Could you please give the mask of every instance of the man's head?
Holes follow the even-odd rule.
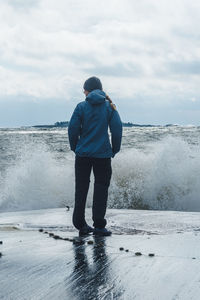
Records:
[[[98,78],[94,76],[89,78],[85,81],[83,88],[84,88],[84,92],[87,97],[87,95],[88,93],[94,90],[98,89],[102,90],[102,84],[99,78]]]

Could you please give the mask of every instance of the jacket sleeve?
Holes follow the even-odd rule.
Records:
[[[70,146],[70,149],[75,152],[76,146],[78,142],[81,131],[81,114],[79,105],[77,105],[73,113],[68,126],[68,134]]]
[[[113,109],[112,114],[109,122],[109,126],[111,134],[112,149],[113,153],[113,157],[116,156],[114,155],[120,151],[122,136],[122,123],[119,115],[117,111]]]

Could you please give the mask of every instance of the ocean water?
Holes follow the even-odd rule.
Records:
[[[165,210],[200,211],[200,127],[187,126],[189,127],[173,126],[171,127],[140,127],[124,128],[121,152],[112,160],[113,174],[109,194],[108,207],[113,208],[127,208]],[[0,211],[11,211],[61,207],[65,205],[73,206],[74,198],[74,155],[69,148],[67,128],[42,129],[36,128],[19,128],[17,129],[0,129]],[[87,202],[87,206],[91,206],[93,189],[93,177],[91,174],[91,184]]]

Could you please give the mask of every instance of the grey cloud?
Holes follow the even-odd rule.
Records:
[[[61,112],[68,109],[73,100],[81,101],[82,93],[82,81],[91,75],[102,76],[107,85],[106,89],[111,90],[119,101],[116,105],[125,112],[122,119],[144,123],[149,122],[153,123],[159,115],[166,123],[180,122],[174,113],[173,119],[169,119],[169,114],[176,111],[182,102],[182,109],[186,115],[189,108],[199,109],[200,92],[199,87],[200,60],[198,59],[199,37],[199,15],[198,5],[189,0],[175,0],[172,6],[167,5],[167,1],[156,2],[152,0],[138,0],[110,1],[98,1],[48,0],[0,0],[0,10],[3,16],[0,21],[1,30],[0,37],[3,42],[0,50],[1,78],[0,97],[5,95],[16,95],[12,102],[5,102],[0,98],[0,120],[7,117],[7,123],[16,120],[27,125],[29,119],[34,123],[43,121],[52,123],[56,105],[48,99],[53,98],[58,100],[67,97],[66,106],[59,109],[55,122],[62,119]],[[35,104],[35,99],[25,99],[21,105],[19,94],[32,95],[41,99],[45,98],[45,104]],[[130,104],[125,105],[124,99],[130,100]],[[189,124],[193,121],[191,112]],[[192,61],[186,61],[185,57]]]
[[[13,70],[19,72],[25,72],[29,73],[29,72],[33,73],[37,73],[37,75],[40,71],[41,73],[41,68],[35,66],[35,67],[29,65],[17,64],[13,62],[12,63],[8,61],[1,61],[0,59],[0,66],[1,66],[7,69],[8,71],[8,69]]]
[[[172,62],[168,64],[168,68],[167,69],[171,72],[177,74],[200,74],[200,61],[193,61],[187,62],[183,61],[181,62]]]
[[[29,9],[28,10],[33,7],[37,6],[39,2],[39,0],[7,0],[7,1],[9,5],[14,7],[16,9],[27,9],[25,10]]]
[[[98,64],[99,65],[95,65],[89,68],[85,68],[85,71],[89,72],[92,74],[97,74],[105,76],[125,77],[139,77],[144,73],[142,67],[139,65],[135,64],[129,64],[129,66],[126,66],[120,63],[117,63],[117,64],[110,66],[107,65],[101,66]]]
[[[182,38],[188,40],[194,40],[199,41],[200,36],[199,31],[195,31],[187,29],[188,28],[173,27],[171,31],[171,34],[176,36],[178,38]]]

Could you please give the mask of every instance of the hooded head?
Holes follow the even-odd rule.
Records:
[[[87,100],[90,104],[94,105],[98,105],[104,103],[106,99],[106,95],[105,92],[99,89],[95,89],[86,96],[86,102]]]
[[[103,103],[104,102],[105,102],[106,95],[103,91],[102,88],[102,84],[99,78],[98,78],[94,76],[89,78],[85,81],[85,82],[83,87],[85,91],[86,99],[90,104],[94,105],[98,105]]]
[[[98,90],[102,90],[102,84],[99,78],[98,78],[94,76],[89,78],[88,78],[85,82],[83,87],[85,91],[91,92],[92,91],[98,89]]]

